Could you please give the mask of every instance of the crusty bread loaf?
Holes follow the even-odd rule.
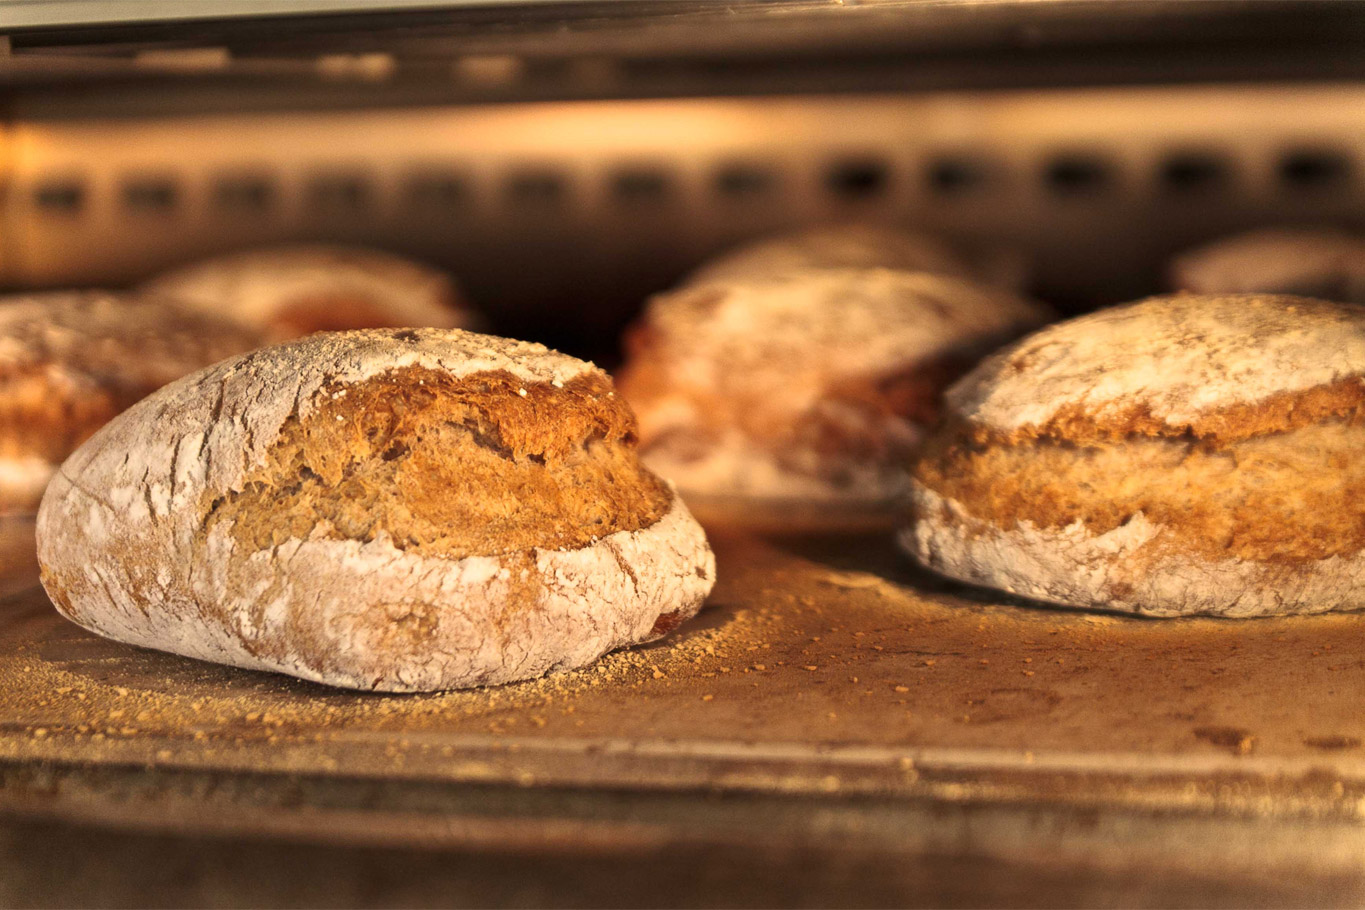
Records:
[[[986,351],[1049,318],[1049,310],[1009,294],[945,276],[880,269],[822,269],[775,277],[690,287],[654,298],[629,338],[629,355],[620,386],[640,417],[643,455],[650,466],[677,483],[684,496],[752,503],[817,504],[831,517],[840,505],[884,517],[904,487],[904,461],[936,414],[941,390]]]
[[[0,513],[30,510],[36,506],[54,469],[75,447],[113,416],[159,387],[194,370],[256,346],[261,339],[253,331],[209,316],[186,312],[161,300],[95,291],[37,293],[0,298]]]
[[[358,248],[313,244],[297,244],[261,248],[218,256],[160,275],[144,285],[144,291],[180,301],[185,305],[224,318],[234,319],[265,333],[271,340],[285,340],[318,331],[381,327],[470,327],[476,320],[462,304],[452,278],[434,269],[384,252]]]
[[[693,285],[776,277],[814,269],[837,268],[885,268],[969,278],[989,284],[1017,289],[1024,284],[1026,270],[1020,256],[1000,250],[989,250],[968,256],[934,236],[867,224],[839,224],[771,237],[741,246],[706,263],[689,276],[684,284]]]
[[[372,330],[309,336],[217,365],[154,394],[105,427],[63,465],[43,501],[36,528],[43,582],[58,609],[75,622],[113,639],[239,666],[279,671],[341,687],[415,691],[504,683],[590,662],[609,650],[657,638],[696,612],[714,581],[714,561],[703,534],[672,489],[640,466],[634,448],[635,422],[606,375],[591,365],[534,345],[455,330]]]
[[[1200,613],[1233,617],[1365,608],[1365,458],[1365,309],[1296,297],[1176,295],[1105,310],[1044,329],[991,357],[948,391],[948,416],[913,470],[913,522],[901,533],[902,544],[924,564],[945,574],[1058,604],[1170,616]]]
[[[1176,259],[1171,268],[1171,279],[1176,288],[1194,292],[1216,294],[1256,292],[1290,294],[1347,302],[1365,303],[1365,237],[1328,229],[1270,229],[1241,234],[1186,253]]]

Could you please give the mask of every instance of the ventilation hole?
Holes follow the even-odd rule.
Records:
[[[509,198],[513,203],[541,206],[555,205],[562,201],[567,191],[565,178],[557,172],[546,170],[533,170],[514,174],[508,179],[506,191]]]
[[[1160,165],[1160,178],[1163,185],[1171,192],[1182,194],[1209,191],[1227,183],[1231,170],[1231,165],[1227,160],[1214,154],[1197,152],[1181,152],[1169,155]]]
[[[1101,158],[1090,155],[1065,155],[1054,158],[1044,169],[1044,178],[1047,188],[1058,195],[1079,195],[1092,194],[1103,190],[1112,180],[1112,167]]]
[[[1283,185],[1292,190],[1311,190],[1334,186],[1344,182],[1351,173],[1351,162],[1347,155],[1338,151],[1322,149],[1301,149],[1287,152],[1281,157],[1279,165],[1279,176]]]
[[[83,184],[75,179],[58,179],[40,182],[34,187],[32,196],[35,207],[48,213],[70,215],[77,213],[84,205],[86,193]]]
[[[668,175],[662,169],[646,168],[621,169],[610,177],[611,194],[622,203],[630,204],[651,203],[659,202],[669,196],[671,187]]]
[[[889,182],[887,166],[881,161],[870,158],[847,160],[836,162],[829,167],[825,176],[825,185],[831,193],[842,198],[854,200],[868,199],[882,194]]]
[[[404,192],[408,205],[417,210],[427,212],[445,212],[461,208],[468,202],[469,188],[465,179],[459,175],[449,172],[431,171],[412,174],[405,182]]]
[[[716,190],[720,195],[735,199],[752,198],[766,195],[777,185],[777,175],[772,169],[757,165],[736,163],[723,166],[716,172],[715,181]]]
[[[261,214],[271,209],[275,201],[275,187],[269,178],[259,175],[227,175],[217,179],[214,186],[213,197],[215,206],[227,212],[237,214]]]
[[[131,212],[138,214],[164,214],[174,210],[178,196],[178,189],[173,179],[158,177],[142,177],[129,179],[123,186],[122,194],[124,206]]]
[[[979,190],[988,183],[989,167],[984,161],[976,158],[959,156],[945,156],[930,161],[927,172],[927,179],[930,190],[937,194],[945,196],[960,196]]]
[[[365,178],[358,175],[337,174],[319,176],[312,179],[308,185],[307,196],[309,205],[316,210],[329,213],[355,212],[366,208],[370,201],[370,188]]]

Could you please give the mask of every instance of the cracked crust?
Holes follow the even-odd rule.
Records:
[[[471,327],[476,321],[463,305],[452,278],[434,269],[387,253],[368,249],[323,245],[285,245],[237,252],[213,258],[162,274],[143,285],[143,290],[183,302],[188,307],[237,321],[265,332],[271,340],[283,340],[321,331],[403,326],[444,328]]]
[[[96,291],[67,291],[15,296],[0,300],[0,512],[30,510],[36,506],[49,477],[61,461],[105,422],[144,396],[185,374],[258,345],[258,334],[229,322],[186,311],[160,300]]]
[[[949,418],[926,445],[913,471],[911,525],[901,534],[901,544],[925,565],[950,576],[1065,605],[1169,616],[1196,614],[1243,616],[1361,609],[1360,581],[1365,580],[1365,469],[1358,455],[1365,440],[1365,313],[1348,304],[1261,295],[1209,298],[1188,295],[1154,299],[1086,316],[1036,333],[990,359],[948,392]]]
[[[618,382],[640,418],[643,457],[653,469],[678,484],[684,495],[718,499],[850,505],[882,515],[904,490],[903,464],[937,414],[941,390],[984,352],[1051,317],[1049,309],[1004,292],[944,276],[890,269],[814,269],[774,278],[754,278],[683,289],[654,298],[629,340],[629,358]]]
[[[1044,328],[988,358],[946,393],[950,413],[986,433],[1015,438],[1052,436],[1080,441],[1087,436],[1121,438],[1129,433],[1236,437],[1289,428],[1312,409],[1311,419],[1346,415],[1358,406],[1365,369],[1365,309],[1332,302],[1277,295],[1208,296],[1184,294],[1149,299],[1092,313]]]
[[[714,581],[714,560],[700,529],[672,490],[660,486],[659,514],[620,518],[583,546],[538,546],[525,537],[495,553],[445,550],[406,537],[392,514],[355,539],[339,533],[330,513],[303,532],[265,541],[243,538],[231,517],[206,522],[205,504],[250,488],[290,439],[287,428],[334,417],[338,390],[438,373],[452,383],[506,376],[517,389],[493,388],[492,393],[536,400],[543,425],[517,428],[516,419],[487,410],[508,433],[509,454],[555,456],[542,443],[555,437],[556,411],[585,396],[585,428],[602,407],[607,430],[628,445],[628,426],[618,426],[606,377],[594,367],[536,345],[456,331],[373,331],[318,335],[237,358],[172,385],[112,422],[69,459],[47,493],[38,517],[38,549],[44,584],[62,614],[93,631],[121,641],[243,667],[278,671],[337,686],[392,691],[421,691],[503,683],[588,663],[610,650],[657,638],[697,612]],[[552,533],[552,524],[526,519],[522,531]]]

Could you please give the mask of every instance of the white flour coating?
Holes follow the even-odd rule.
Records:
[[[1285,614],[1304,614],[1365,609],[1365,555],[1333,557],[1302,566],[1289,567],[1237,559],[1211,561],[1159,545],[1163,529],[1139,513],[1114,530],[1096,536],[1079,522],[1061,529],[1041,528],[1025,520],[1006,530],[972,516],[959,501],[943,497],[914,481],[911,496],[916,520],[898,534],[899,545],[926,567],[953,578],[1061,606],[1098,609],[1160,617],[1207,615],[1235,618]]]
[[[1097,422],[1140,407],[1173,428],[1183,428],[1203,415],[1241,404],[1253,404],[1275,394],[1299,392],[1340,380],[1358,381],[1365,370],[1365,308],[1285,296],[1249,295],[1220,296],[1174,295],[1111,308],[1046,327],[990,357],[950,389],[946,400],[955,414],[978,424],[1006,431],[1044,425],[1064,408],[1081,407]]]
[[[30,293],[0,297],[0,375],[41,368],[50,383],[83,386],[134,384],[163,384],[207,364],[254,346],[259,337],[228,322],[184,310],[160,299],[92,290]]]
[[[676,496],[668,514],[646,529],[612,534],[581,550],[532,550],[541,585],[535,607],[514,609],[508,591],[522,582],[518,556],[446,559],[403,552],[388,541],[291,540],[270,550],[245,552],[225,520],[204,533],[201,503],[238,488],[245,474],[262,460],[290,414],[307,415],[320,388],[329,382],[352,383],[410,365],[443,371],[458,377],[485,370],[505,370],[530,383],[562,384],[597,368],[536,345],[458,331],[375,330],[313,336],[229,361],[164,388],[104,427],[63,465],[44,498],[37,524],[39,558],[53,602],[76,622],[118,640],[239,666],[274,670],[349,688],[413,691],[501,683],[589,662],[606,651],[647,640],[660,615],[693,616],[714,582],[714,561],[702,531]]]
[[[763,400],[765,411],[795,416],[807,412],[833,384],[851,380],[872,380],[949,354],[975,349],[1046,321],[1052,314],[1047,308],[1008,293],[946,276],[881,269],[820,269],[783,276],[696,286],[654,297],[649,304],[644,321],[660,343],[651,354],[664,364],[677,392],[662,400],[674,412],[667,424],[654,419],[652,402],[633,402],[642,423],[663,430],[671,423],[691,422],[697,416],[676,403],[690,392],[724,396],[734,392]]]
[[[877,226],[853,224],[827,227],[775,237],[739,247],[707,263],[687,278],[685,285],[696,285],[723,281],[778,277],[788,273],[814,269],[839,268],[884,268],[973,278],[973,268],[957,253],[937,238]]]
[[[1327,229],[1271,229],[1251,232],[1222,240],[1178,257],[1172,267],[1172,279],[1176,287],[1199,293],[1288,293],[1356,303],[1365,303],[1365,237]]]
[[[824,503],[844,505],[861,505],[877,510],[890,509],[902,499],[907,489],[908,476],[902,465],[849,463],[838,482],[795,471],[780,462],[772,450],[755,444],[741,433],[730,432],[704,446],[686,447],[681,452],[665,444],[642,451],[642,459],[652,471],[674,484],[685,499],[692,495],[719,495],[784,502]],[[921,432],[907,423],[905,431],[917,439]]]
[[[471,324],[469,314],[457,308],[458,295],[452,279],[439,271],[387,253],[366,249],[321,245],[287,245],[245,251],[217,257],[166,273],[143,285],[143,290],[175,299],[200,310],[264,328],[290,306],[302,302],[343,298],[363,300],[389,319],[391,325],[448,328]]]
[[[58,466],[42,458],[32,456],[0,457],[0,515],[21,512],[32,512],[37,505],[46,486]]]

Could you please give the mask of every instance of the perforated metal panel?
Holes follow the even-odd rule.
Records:
[[[454,269],[502,329],[571,343],[576,333],[618,327],[648,292],[662,288],[710,252],[746,237],[818,222],[865,219],[920,226],[968,241],[1018,247],[1032,263],[1040,294],[1082,306],[1161,290],[1163,265],[1170,252],[1220,234],[1267,223],[1365,223],[1360,167],[1365,158],[1365,87],[1316,85],[1089,89],[881,96],[607,101],[96,120],[18,121],[9,128],[1,280],[12,287],[131,282],[160,268],[218,250],[288,238],[325,238],[373,244],[429,259]]]

